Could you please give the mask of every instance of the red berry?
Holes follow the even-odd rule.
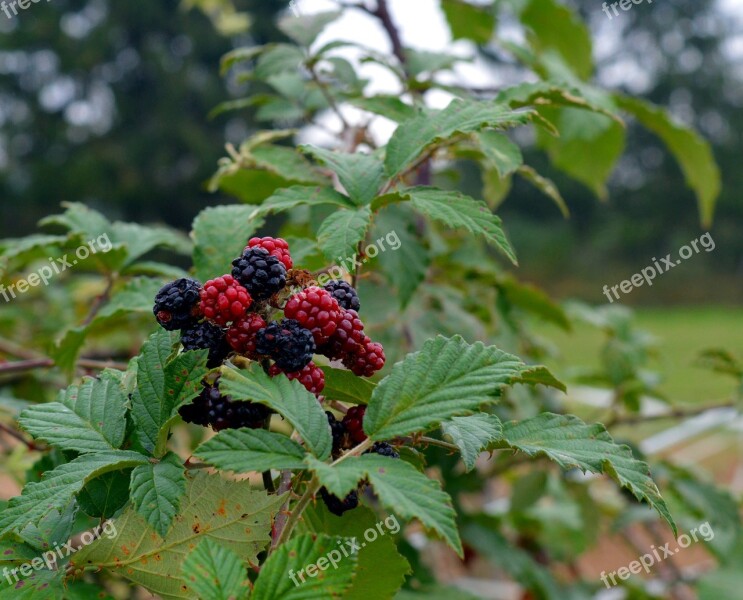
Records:
[[[283,372],[287,378],[291,380],[297,379],[307,390],[317,396],[321,393],[325,385],[325,378],[324,373],[314,362],[309,362],[301,371],[293,372],[285,372],[275,364],[270,367],[269,371],[269,375],[273,377]]]
[[[336,331],[341,317],[341,309],[336,299],[328,292],[316,286],[307,288],[290,298],[284,309],[285,316],[298,322],[305,328],[311,331],[318,346],[325,344]]]
[[[354,352],[347,355],[343,358],[343,364],[359,377],[369,377],[383,368],[386,359],[382,345],[371,341],[367,336],[360,348]]]
[[[366,409],[366,406],[355,406],[350,408],[341,422],[348,432],[350,437],[357,445],[368,439],[363,430],[363,420]]]
[[[228,329],[226,336],[227,341],[232,348],[241,355],[251,358],[257,357],[256,348],[256,335],[258,331],[266,327],[266,322],[261,316],[255,313],[249,313],[240,319],[234,322],[232,326]]]
[[[247,290],[230,275],[223,275],[207,282],[200,293],[200,307],[202,312],[207,319],[221,326],[225,326],[229,322],[238,320],[244,315],[252,303],[252,299]]]
[[[269,253],[279,259],[284,265],[287,270],[293,269],[293,262],[290,254],[288,242],[281,238],[264,237],[262,238],[254,237],[249,240],[245,249],[259,247],[266,249]]]
[[[346,355],[354,352],[360,349],[365,338],[363,322],[359,319],[357,311],[351,310],[347,310],[341,309],[341,316],[338,322],[338,327],[327,343],[317,352],[332,359],[341,359]]]

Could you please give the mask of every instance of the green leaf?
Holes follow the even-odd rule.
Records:
[[[304,205],[314,206],[325,205],[332,205],[352,209],[356,208],[349,198],[328,187],[298,185],[280,190],[265,200],[259,208],[255,209],[253,214],[262,216],[270,214],[275,214]]]
[[[168,530],[177,512],[181,499],[185,495],[186,483],[183,465],[178,456],[172,453],[168,453],[157,463],[149,463],[136,467],[132,472],[130,488],[132,501],[136,510],[161,537],[165,538]]]
[[[526,311],[558,326],[567,331],[571,330],[570,320],[562,307],[553,301],[545,292],[534,286],[527,283],[520,282],[511,276],[507,275],[498,279],[496,285],[499,292],[510,306]]]
[[[345,593],[352,584],[358,557],[351,553],[336,560],[337,567],[333,567],[328,558],[332,552],[340,554],[338,540],[324,535],[314,536],[306,534],[294,538],[278,547],[270,556],[262,568],[251,595],[250,600],[324,600],[345,598]],[[313,576],[305,572],[310,565],[314,565]]]
[[[479,455],[490,443],[499,440],[502,435],[502,423],[496,415],[481,413],[470,416],[464,417],[454,417],[450,420],[443,423],[441,427],[444,435],[450,437],[452,441],[459,449],[467,471],[472,470]]]
[[[110,241],[114,244],[122,244],[126,247],[127,257],[124,264],[129,265],[155,248],[160,247],[171,249],[188,256],[192,250],[190,240],[182,233],[176,230],[165,227],[145,226],[134,223],[114,222],[111,227]]]
[[[11,499],[9,505],[0,515],[0,536],[14,530],[20,529],[31,523],[35,523],[50,511],[55,509],[61,512],[78,492],[91,480],[108,472],[145,464],[148,459],[144,456],[135,452],[125,451],[110,451],[83,455],[44,474],[42,481],[29,483],[24,487],[22,495]]]
[[[368,508],[361,506],[339,517],[330,513],[322,502],[318,502],[303,512],[303,525],[309,530],[317,533],[355,539],[361,549],[357,552],[358,564],[351,588],[344,593],[344,600],[366,600],[371,597],[377,600],[390,600],[405,581],[405,576],[411,572],[409,562],[398,552],[394,536],[401,531],[400,523],[394,515],[390,515],[382,521]],[[368,532],[374,530],[375,538],[372,542]]]
[[[384,440],[425,430],[451,417],[469,414],[478,409],[481,404],[494,402],[503,387],[507,385],[529,368],[517,357],[506,353],[493,346],[486,346],[482,343],[468,344],[459,336],[448,338],[439,336],[426,342],[420,351],[410,354],[402,361],[394,365],[392,372],[380,382],[373,394],[364,417],[364,431],[374,440]]]
[[[246,573],[246,568],[238,555],[209,538],[205,538],[186,556],[182,566],[182,577],[189,585],[198,598],[205,600],[236,600],[240,598],[247,598],[249,594],[249,584]]]
[[[467,196],[457,191],[443,190],[431,187],[413,187],[397,192],[402,199],[409,199],[416,210],[450,227],[457,228],[462,228],[475,235],[483,236],[487,241],[500,249],[513,263],[517,264],[516,256],[502,228],[502,223],[500,218],[492,212],[485,202]]]
[[[613,96],[620,107],[634,115],[642,125],[659,136],[679,163],[688,184],[697,195],[702,226],[709,227],[712,222],[716,201],[721,189],[721,176],[710,145],[693,130],[674,122],[671,116],[663,109],[645,101],[620,95]]]
[[[385,162],[385,172],[389,180],[405,172],[428,147],[442,141],[446,141],[458,133],[467,134],[487,128],[495,128],[504,129],[527,123],[530,119],[530,112],[515,112],[505,105],[493,102],[483,102],[455,99],[444,110],[431,114],[425,113],[403,122],[396,130],[388,143]]]
[[[357,404],[366,405],[376,387],[376,383],[364,378],[358,377],[348,370],[336,369],[329,367],[321,367],[325,375],[325,387],[322,394],[329,399],[352,404]]]
[[[552,199],[559,209],[566,219],[569,215],[569,209],[559,190],[553,181],[541,175],[531,167],[527,165],[522,165],[517,171],[520,176],[539,190]]]
[[[72,555],[71,564],[79,569],[106,569],[115,571],[136,584],[144,586],[152,593],[166,600],[195,598],[194,594],[182,574],[183,564],[188,553],[204,539],[209,539],[234,552],[246,561],[257,564],[257,556],[269,541],[272,520],[285,500],[284,496],[269,496],[265,492],[252,489],[250,482],[226,480],[217,475],[200,473],[187,481],[186,494],[181,503],[180,510],[165,538],[161,538],[134,508],[130,508],[114,521],[116,534],[109,537],[103,537]]]
[[[222,431],[195,450],[194,455],[219,469],[242,473],[275,469],[300,469],[304,468],[303,459],[306,453],[300,445],[284,435],[260,429],[242,429]]]
[[[202,378],[208,371],[205,365],[207,350],[185,352],[170,360],[174,344],[178,338],[177,334],[161,330],[149,337],[142,348],[141,354],[137,358],[137,387],[132,396],[132,415],[137,425],[137,434],[143,446],[150,451],[155,451],[158,442],[162,443],[161,437],[166,435],[165,429],[174,417],[179,406],[185,401],[197,395]]]
[[[280,20],[278,25],[282,32],[302,46],[309,47],[328,24],[336,20],[342,13],[342,11],[328,11],[307,15],[301,14],[297,15],[292,12],[288,13]]]
[[[565,384],[560,381],[544,366],[529,366],[511,380],[511,385],[519,384],[534,385],[538,384],[557,389],[563,392],[567,391]]]
[[[272,44],[262,53],[258,60],[253,73],[257,79],[265,79],[287,71],[298,71],[305,58],[301,49],[292,44],[282,44]]]
[[[310,154],[337,174],[339,180],[349,197],[358,205],[368,205],[381,188],[384,178],[382,161],[373,154],[365,154],[360,152],[352,153],[343,153],[312,146],[306,145],[300,147],[303,152]]]
[[[333,494],[339,497],[344,497],[364,479],[368,479],[383,506],[405,519],[417,519],[428,529],[434,531],[452,547],[462,557],[462,549],[456,524],[456,513],[452,507],[451,498],[441,488],[439,482],[430,479],[405,461],[369,454],[358,457],[351,457],[332,466],[310,457],[306,459],[308,465],[316,474],[321,483]]]
[[[504,423],[503,439],[492,445],[491,449],[509,448],[521,451],[532,457],[545,456],[565,469],[577,468],[584,472],[603,473],[608,475],[620,485],[630,490],[638,500],[648,502],[671,526],[677,536],[675,523],[657,487],[651,478],[648,465],[634,458],[632,451],[628,446],[616,444],[602,424],[588,425],[575,416],[544,413],[536,417],[519,422]]]
[[[130,497],[129,487],[131,474],[131,470],[112,471],[96,478],[86,484],[77,496],[77,502],[84,513],[94,518],[106,519],[111,517],[129,501]]]
[[[83,453],[113,450],[119,448],[124,440],[125,428],[126,398],[117,381],[103,374],[99,379],[85,378],[81,386],[71,386],[64,392],[60,394],[60,401],[35,405],[23,411],[19,419],[20,425],[34,437],[65,450],[70,450]]]
[[[391,96],[380,95],[372,97],[354,98],[349,100],[350,103],[364,110],[384,117],[398,123],[411,119],[417,115],[418,111],[412,106],[403,102],[398,96]]]
[[[332,439],[327,418],[316,397],[306,390],[298,381],[292,381],[284,377],[270,378],[260,366],[254,363],[247,369],[241,371],[223,366],[220,382],[220,391],[234,400],[250,400],[267,406],[284,417],[297,431],[304,441],[308,449],[321,459],[329,457],[332,445]]]
[[[251,60],[262,53],[266,47],[261,45],[255,45],[257,46],[241,47],[229,52],[223,56],[220,62],[220,73],[224,76],[232,66],[241,62],[245,62]]]
[[[321,184],[326,182],[327,178],[321,175],[297,149],[283,146],[271,145],[262,145],[251,150],[251,156],[255,160],[256,166],[268,169],[279,175],[288,182],[311,184]]]
[[[317,234],[318,243],[326,258],[331,262],[341,264],[348,258],[355,256],[358,252],[358,245],[365,239],[366,233],[371,223],[371,210],[368,206],[353,210],[340,210],[333,213],[323,221]]]
[[[537,54],[543,55],[556,51],[579,78],[586,80],[593,74],[592,46],[590,33],[585,25],[574,11],[555,0],[530,0],[525,9],[520,15],[522,23],[531,30],[527,36],[531,46]]]
[[[248,240],[264,223],[263,219],[254,214],[254,208],[249,206],[233,205],[206,208],[194,219],[192,236],[195,244],[193,256],[196,278],[203,282],[229,271],[232,260],[240,256]]]
[[[491,39],[495,25],[495,16],[491,9],[478,7],[461,0],[442,0],[442,8],[454,40],[461,39],[469,39],[478,44],[487,44]]]
[[[523,163],[523,157],[520,148],[507,137],[500,133],[493,131],[484,131],[474,135],[486,159],[486,162],[496,168],[501,178],[504,178],[516,171]]]
[[[40,570],[34,570],[29,577],[18,576],[19,582],[15,582],[15,576],[8,576],[13,578],[13,585],[8,584],[5,576],[0,581],[0,600],[58,600],[62,598],[67,598],[66,589],[64,583],[64,570],[51,570],[44,568]]]

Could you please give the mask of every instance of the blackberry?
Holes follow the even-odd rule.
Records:
[[[290,253],[288,244],[284,239],[280,238],[265,237],[261,238],[255,237],[249,240],[245,249],[259,247],[264,249],[277,258],[282,262],[287,270],[293,269],[293,262]]]
[[[158,322],[164,329],[172,331],[188,327],[196,323],[200,317],[199,306],[199,294],[202,287],[198,281],[188,278],[180,278],[163,286],[156,295],[153,312]]]
[[[368,454],[375,453],[387,457],[395,459],[399,459],[399,454],[389,443],[385,442],[375,442],[370,450],[365,453]]]
[[[345,446],[346,429],[342,422],[338,421],[333,413],[329,411],[326,411],[326,415],[330,426],[333,441],[332,448],[332,453],[335,458]]]
[[[367,437],[363,430],[363,418],[365,414],[366,408],[365,406],[355,406],[350,408],[344,417],[342,423],[349,435],[352,441],[358,444],[362,443]]]
[[[265,300],[286,286],[286,268],[279,258],[270,254],[265,248],[259,247],[252,248],[248,247],[241,256],[233,261],[232,275],[245,287],[256,300]]]
[[[227,330],[226,338],[229,345],[238,353],[249,358],[257,358],[256,345],[256,334],[262,329],[266,327],[266,322],[261,316],[255,313],[249,313],[239,320],[234,322],[231,327]]]
[[[239,319],[244,316],[253,301],[247,290],[230,275],[223,275],[205,283],[200,293],[201,301],[200,305],[202,314],[209,320],[224,327],[228,323]]]
[[[343,364],[359,377],[368,377],[372,375],[383,368],[386,359],[382,345],[371,341],[369,337],[365,337],[361,347],[343,358]]]
[[[262,405],[248,401],[232,401],[229,396],[224,396],[220,393],[217,382],[212,385],[202,382],[204,388],[191,404],[180,407],[179,412],[184,421],[204,426],[209,425],[216,431],[230,428],[234,429],[243,427],[256,428],[261,428],[265,420],[271,413],[270,409]]]
[[[350,354],[360,349],[366,338],[364,331],[364,325],[355,310],[348,310],[342,309],[341,314],[336,331],[330,338],[317,352],[331,359],[341,359]]]
[[[347,511],[355,508],[359,505],[358,496],[356,490],[352,491],[342,500],[334,495],[330,494],[326,488],[322,487],[319,492],[323,501],[331,513],[340,517]]]
[[[220,366],[231,350],[225,339],[225,331],[221,328],[206,321],[204,321],[190,328],[182,330],[181,337],[181,343],[185,351],[204,349],[209,349],[207,365],[208,368],[214,368]]]
[[[256,334],[256,353],[271,357],[280,369],[287,372],[293,372],[300,371],[309,364],[316,349],[315,343],[311,332],[300,325],[297,321],[290,319],[284,319],[280,322],[273,322]]]
[[[284,313],[287,318],[296,320],[304,327],[311,331],[317,345],[322,345],[328,342],[329,338],[335,333],[342,315],[341,309],[334,297],[324,289],[315,286],[311,286],[296,294],[289,299],[284,308]]]
[[[281,369],[275,364],[270,367],[269,374],[272,378],[282,372],[288,379],[293,380],[297,379],[308,391],[317,396],[321,393],[325,385],[325,378],[324,373],[314,362],[310,361],[302,370],[295,372],[286,372]]]
[[[323,289],[329,292],[337,301],[341,308],[348,310],[359,311],[360,309],[360,301],[356,290],[349,284],[342,280],[333,280],[326,284]]]

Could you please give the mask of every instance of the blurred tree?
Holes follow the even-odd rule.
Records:
[[[54,211],[60,201],[80,201],[92,206],[104,206],[109,216],[138,221],[161,220],[186,230],[201,206],[217,201],[197,185],[209,177],[223,151],[224,139],[241,138],[248,126],[242,117],[208,122],[205,115],[226,96],[217,68],[220,57],[232,47],[228,32],[241,44],[262,43],[280,36],[273,24],[275,14],[287,5],[282,1],[239,0],[235,9],[230,0],[161,0],[157,2],[114,2],[110,0],[57,0],[36,5],[10,19],[0,14],[0,236],[19,235],[34,229],[37,219]],[[236,35],[247,23],[245,12],[252,23],[247,33]]]

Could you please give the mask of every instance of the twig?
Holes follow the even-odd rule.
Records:
[[[26,360],[0,364],[0,374],[17,373],[32,370],[39,368],[47,368],[54,365],[54,361],[51,359],[29,359],[31,360]]]
[[[422,444],[440,447],[455,452],[459,452],[459,447],[455,445],[444,441],[429,437],[423,436],[415,438],[409,437],[398,438],[406,443],[415,444]]]
[[[83,368],[103,370],[109,368],[125,371],[128,367],[128,363],[119,362],[111,360],[102,361],[93,359],[81,358],[77,361],[77,365]]]
[[[116,280],[115,274],[109,274],[107,278],[107,284],[104,290],[94,301],[88,314],[81,325],[86,326],[90,324],[103,306],[107,303],[110,298],[110,295]]]
[[[24,348],[12,341],[0,338],[0,352],[20,358],[28,360],[43,358],[37,352]]]
[[[10,436],[24,444],[29,450],[43,450],[44,448],[36,445],[33,441],[27,440],[21,433],[10,427],[0,422],[0,430],[1,430]]]
[[[623,417],[616,415],[604,424],[608,428],[620,425],[628,425],[644,423],[650,421],[669,419],[682,419],[697,416],[709,411],[726,408],[735,408],[737,404],[733,401],[728,401],[711,405],[696,407],[690,409],[678,408],[661,414],[647,415],[628,415]]]
[[[287,523],[289,515],[288,508],[291,497],[287,497],[276,517],[272,533],[272,541],[270,551],[273,551],[279,545],[279,541]],[[291,470],[284,470],[281,475],[281,479],[278,490],[278,495],[282,495],[291,490],[292,486],[293,475]]]
[[[316,83],[332,110],[336,113],[340,120],[343,127],[344,131],[350,129],[351,127],[341,112],[340,109],[325,83],[321,81],[315,69],[314,65],[308,66],[308,69],[312,80]]]
[[[400,63],[407,76],[408,75],[407,60],[402,42],[397,27],[392,19],[388,9],[387,0],[377,0],[377,9],[372,11],[366,10],[378,18],[386,31],[390,40],[392,47],[392,51]]]

